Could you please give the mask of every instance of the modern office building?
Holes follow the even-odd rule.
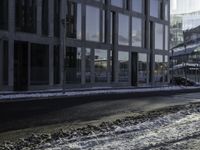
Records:
[[[0,7],[0,91],[12,90],[16,91],[61,88],[73,88],[103,86],[142,86],[166,84],[168,81],[168,50],[169,44],[168,40],[169,24],[169,12],[170,0],[0,0]]]

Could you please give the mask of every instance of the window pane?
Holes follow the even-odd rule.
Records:
[[[49,25],[48,18],[49,15],[47,14],[49,13],[48,8],[48,1],[50,0],[42,0],[42,34],[44,35],[48,35],[49,26],[47,25]]]
[[[100,41],[100,35],[99,37],[100,31],[100,12],[99,8],[97,8],[90,6],[86,6],[86,40],[93,41]]]
[[[31,44],[31,85],[44,85],[49,83],[49,47],[46,45],[35,44]]]
[[[123,0],[111,0],[111,5],[119,7],[121,7],[122,9],[123,5]]]
[[[157,17],[158,19],[159,13],[158,15],[159,5],[159,0],[150,0],[150,16]]]
[[[55,37],[59,37],[60,35],[60,0],[54,0],[54,35]]]
[[[118,54],[119,71],[119,82],[128,82],[129,67],[129,62],[128,64],[129,60],[129,54],[130,53],[126,52],[119,51]]]
[[[81,48],[69,47],[66,48],[65,57],[65,65],[66,71],[65,69],[66,79],[66,83],[74,84],[75,83],[81,83],[81,63],[82,53]]]
[[[142,45],[142,20],[138,18],[134,17],[132,19],[132,46],[134,46],[141,47]]]
[[[165,6],[165,20],[168,20],[168,1],[166,1]]]
[[[164,34],[164,29],[162,24],[155,23],[155,49],[158,49],[163,50],[163,42],[164,36],[163,38]]]
[[[121,45],[129,45],[129,17],[125,15],[119,14],[119,25],[118,32],[119,30],[118,37],[118,44]]]
[[[60,47],[58,46],[54,46],[54,84],[59,84],[60,82]]]
[[[86,75],[85,73],[86,79],[86,83],[87,83],[91,82],[91,70],[92,66],[91,68],[92,62],[91,49],[87,48],[85,53],[85,57],[86,61],[85,59],[86,63]]]
[[[155,82],[162,82],[163,80],[163,75],[162,77],[163,73],[163,67],[164,69],[163,62],[163,56],[161,55],[155,55],[155,71],[154,69]]]
[[[140,85],[142,84],[146,84],[147,82],[147,74],[148,76],[147,69],[147,54],[145,54],[139,53],[138,56],[138,81]]]
[[[25,32],[35,33],[36,31],[37,13],[36,1],[34,0],[18,0],[14,3],[16,3],[15,8],[16,20],[15,18],[16,27],[16,31],[20,31]]]
[[[3,58],[2,56],[3,60],[2,58],[3,73],[3,85],[8,85],[8,67],[9,63],[8,48],[8,41],[4,41],[3,44],[3,56],[2,54]]]
[[[168,47],[168,41],[169,43],[168,34],[168,26],[165,26],[165,50],[169,50]]]
[[[0,0],[0,29],[4,29],[4,30],[8,29],[8,1],[10,0]]]
[[[108,60],[107,56],[108,58],[107,50],[105,50],[95,49],[95,61],[94,59],[95,67],[95,81],[98,82],[107,82],[107,68]]]
[[[81,25],[82,21],[81,16],[81,4],[79,4],[72,2],[68,2],[68,7],[67,11],[68,9],[66,20],[67,18],[67,23],[66,27],[67,33],[67,37],[72,38],[82,39],[81,38]]]
[[[132,10],[140,13],[142,12],[142,0],[132,0]]]

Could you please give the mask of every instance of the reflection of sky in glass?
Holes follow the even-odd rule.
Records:
[[[82,21],[81,17],[81,13],[82,15],[81,10],[81,4],[78,4],[77,7],[77,39],[81,39],[81,19]]]
[[[147,54],[143,53],[139,53],[138,56],[138,61],[145,62],[147,62]]]
[[[168,50],[168,40],[169,42],[168,35],[168,26],[165,26],[165,50]]]
[[[123,7],[123,0],[111,0],[111,4],[114,6],[121,7]]]
[[[163,47],[163,34],[164,36],[163,32],[164,34],[163,30],[164,31],[163,29],[163,25],[161,24],[155,23],[155,49],[161,49],[162,51]]]
[[[100,12],[99,8],[94,7],[90,6],[86,6],[86,40],[95,41],[100,41],[99,33],[100,27]]]
[[[140,12],[141,14],[142,10],[142,0],[132,0],[132,10],[138,12]]]
[[[107,54],[107,50],[95,49],[95,59],[100,60],[107,60],[107,56],[108,58]]]
[[[155,55],[155,62],[159,62],[157,63],[163,62],[163,56],[161,55]]]
[[[158,17],[158,0],[150,0],[150,15],[154,17]]]
[[[132,19],[132,46],[136,46],[141,47],[142,45],[142,20],[138,18],[134,17]]]
[[[129,45],[129,17],[125,15],[119,14],[119,30],[118,39],[118,43],[122,45]]]
[[[129,54],[130,53],[126,52],[119,51],[118,54],[118,60],[121,61],[128,61],[129,59]]]

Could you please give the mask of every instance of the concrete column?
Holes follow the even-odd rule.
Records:
[[[41,36],[42,34],[42,0],[38,0],[36,1],[37,3],[37,34]]]

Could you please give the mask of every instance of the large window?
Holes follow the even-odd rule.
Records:
[[[132,10],[136,12],[142,13],[142,1],[144,0],[132,0]]]
[[[159,16],[159,0],[150,0],[150,16],[152,16],[158,18]]]
[[[31,80],[31,85],[47,85],[49,82],[49,47],[46,45],[35,44],[31,44],[31,74],[30,72]]]
[[[9,73],[8,68],[9,63],[8,48],[8,41],[3,41],[3,49],[2,53],[3,51],[2,58],[2,65],[3,79],[2,77],[3,81],[3,85],[8,85],[8,71]]]
[[[132,46],[134,46],[141,47],[142,45],[142,20],[139,18],[133,17],[132,20]]]
[[[53,60],[54,64],[53,62],[54,66],[54,84],[59,84],[60,82],[60,47],[58,46],[54,46],[54,60],[53,58],[54,62]]]
[[[164,35],[164,28],[162,24],[155,23],[155,49],[158,49],[163,50],[163,45],[164,41],[163,43]]]
[[[65,69],[66,78],[65,76],[66,82],[67,83],[73,84],[78,83],[80,84],[81,82],[81,64],[82,52],[81,48],[72,47],[68,47],[66,48],[65,57],[65,67],[66,71]]]
[[[95,58],[94,62],[95,64],[94,63],[95,67],[95,82],[107,82],[107,73],[108,57],[108,52],[107,50],[95,49],[95,55],[94,60]]]
[[[165,26],[165,50],[169,50],[169,48],[168,43],[169,45],[169,39],[168,34],[169,36],[168,30],[168,26]]]
[[[169,21],[168,20],[169,15],[168,12],[169,14],[168,7],[168,1],[166,1],[165,4],[165,20]]]
[[[148,77],[147,68],[147,54],[141,53],[139,53],[138,56],[138,82],[141,86],[141,84],[146,84],[147,82],[147,75]]]
[[[159,83],[163,82],[163,71],[164,67],[163,62],[163,56],[161,55],[155,55],[155,69],[154,70],[155,82],[161,82]]]
[[[49,25],[48,25],[49,23],[48,20],[49,22],[48,15],[49,17],[48,13],[49,15],[48,5],[49,7],[48,2],[50,0],[42,0],[42,34],[44,35],[48,35]]]
[[[164,71],[164,82],[168,82],[168,72],[169,66],[168,68],[169,64],[169,58],[166,54],[165,56],[164,65],[163,71],[164,69],[163,73]]]
[[[95,7],[90,6],[86,6],[86,40],[93,41],[98,41],[96,42],[100,41],[100,9]]]
[[[67,7],[68,5],[67,14],[67,23],[66,27],[67,33],[67,37],[72,38],[82,39],[81,38],[81,34],[82,36],[81,29],[82,26],[81,25],[82,21],[81,16],[81,4],[78,4],[74,2],[70,2],[68,1]]]
[[[0,0],[0,29],[7,30],[8,28],[8,1],[10,0]]]
[[[122,9],[123,5],[123,1],[125,0],[111,0],[111,5],[119,7],[121,7]]]
[[[60,35],[60,0],[54,0],[54,35],[55,37],[59,37]]]
[[[91,72],[92,68],[92,63],[93,61],[92,60],[91,49],[87,48],[85,52],[85,65],[86,71],[85,76],[86,80],[85,78],[86,82],[86,83],[90,83],[91,81],[91,76],[92,70]]]
[[[121,45],[129,45],[129,17],[125,15],[119,14],[119,21],[118,36],[118,44]]]
[[[119,71],[119,82],[128,82],[129,72],[129,52],[127,52],[119,51],[118,54]]]
[[[15,10],[16,20],[15,18],[16,26],[16,31],[26,32],[35,33],[36,31],[36,24],[37,20],[36,16],[37,12],[37,5],[36,7],[37,1],[35,0],[16,0]]]

